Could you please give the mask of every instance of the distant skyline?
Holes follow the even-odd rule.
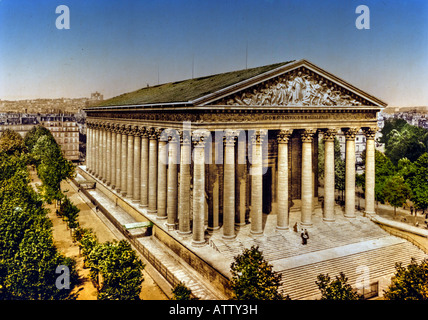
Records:
[[[182,0],[123,0],[72,0],[0,0],[0,100],[16,100],[38,98],[71,98],[90,97],[91,92],[99,91],[105,99],[150,85],[186,79],[197,77],[241,69],[248,68],[292,60],[306,59],[384,101],[390,106],[428,106],[428,1],[330,0],[319,1],[299,0],[236,0],[232,1]],[[363,4],[370,8],[370,30],[358,30],[354,24],[358,16],[354,9]],[[60,5],[67,5],[70,11],[70,29],[57,30],[55,22],[58,16],[54,10]]]

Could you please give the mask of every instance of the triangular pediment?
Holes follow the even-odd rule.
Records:
[[[194,102],[198,105],[252,106],[378,106],[385,107],[386,103],[368,94],[320,68],[305,60],[300,60],[271,71],[202,98]]]

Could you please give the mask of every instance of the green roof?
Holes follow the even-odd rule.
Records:
[[[212,93],[232,85],[251,78],[282,66],[291,62],[291,61],[253,68],[202,77],[186,80],[163,84],[144,88],[117,96],[100,102],[97,106],[112,106],[137,105],[167,103],[188,102]]]

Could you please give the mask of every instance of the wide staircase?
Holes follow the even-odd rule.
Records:
[[[211,241],[211,246],[230,259],[241,253],[243,249],[256,245],[262,251],[265,258],[274,266],[274,270],[282,275],[280,290],[289,295],[291,299],[314,299],[319,298],[320,292],[315,282],[319,273],[328,274],[334,280],[342,271],[348,279],[348,283],[355,287],[356,281],[362,277],[362,271],[367,272],[370,284],[376,283],[380,278],[386,278],[388,283],[390,277],[395,271],[395,262],[402,262],[405,266],[414,258],[420,260],[427,256],[422,251],[412,244],[400,238],[392,236],[368,218],[358,215],[353,219],[348,219],[337,214],[335,222],[324,222],[320,216],[313,216],[313,226],[308,228],[309,238],[307,245],[303,245],[300,232],[294,232],[291,223],[291,228],[288,232],[272,233],[260,239],[255,239],[241,235],[234,242],[226,242],[214,237]]]

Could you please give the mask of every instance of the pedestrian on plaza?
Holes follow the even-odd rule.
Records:
[[[299,230],[299,227],[297,221],[293,227],[294,232],[296,232],[296,234]]]
[[[412,216],[413,214],[413,206],[410,206],[410,212]],[[416,214],[415,213],[415,215],[416,215]]]
[[[308,233],[306,229],[304,229],[304,230],[301,234],[302,240],[302,244],[305,245],[307,244],[307,239],[309,239],[309,237]]]

